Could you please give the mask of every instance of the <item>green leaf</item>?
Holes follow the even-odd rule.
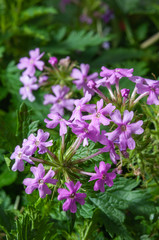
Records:
[[[105,41],[107,41],[113,38],[114,36],[109,35],[106,37],[102,37],[92,31],[86,32],[85,30],[81,30],[79,31],[72,31],[64,41],[56,44],[52,48],[52,52],[57,54],[58,53],[67,54],[71,51],[83,51],[88,47],[99,45]]]
[[[95,208],[93,205],[86,203],[85,204],[81,206],[80,211],[80,215],[85,218],[92,218],[94,212],[94,208]]]
[[[35,120],[37,121],[33,121],[29,126],[29,128],[28,131],[29,129],[28,136],[33,133],[37,132],[39,123],[39,120]]]
[[[9,171],[7,167],[8,166],[3,166],[3,171],[0,175],[0,188],[1,188],[3,187],[11,184],[16,180],[17,176],[17,172]]]
[[[49,14],[55,14],[57,13],[56,9],[52,7],[36,6],[37,7],[33,7],[29,8],[22,12],[20,17],[21,21],[26,21],[36,17],[38,17],[42,15]]]
[[[36,38],[42,40],[49,41],[50,39],[50,38],[49,34],[47,30],[41,28],[41,29],[36,27],[36,26],[23,25],[23,29],[22,27],[21,32],[22,33],[25,35]]]
[[[112,195],[107,192],[105,192],[105,193],[101,195],[98,194],[98,197],[94,198],[90,197],[88,198],[109,218],[115,222],[124,222],[125,216],[121,209],[126,209],[128,207],[127,203],[123,200],[121,200],[118,198],[113,197]]]
[[[28,135],[28,130],[30,122],[30,116],[28,108],[26,104],[24,103],[23,102],[20,106],[20,107],[17,113],[17,127],[16,136],[20,137],[22,141],[25,137],[26,139]]]

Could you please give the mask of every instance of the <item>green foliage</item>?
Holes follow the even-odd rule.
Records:
[[[45,51],[44,59],[47,67],[50,66],[47,61],[50,56],[56,56],[58,61],[68,55],[73,62],[69,69],[63,70],[62,74],[54,77],[53,68],[50,70],[52,77],[49,87],[53,84],[65,84],[71,88],[73,99],[83,97],[82,88],[79,92],[73,84],[70,75],[73,67],[81,63],[90,63],[90,73],[99,72],[103,65],[111,69],[117,68],[134,68],[134,75],[158,79],[159,72],[158,67],[158,52],[159,6],[156,0],[135,1],[125,0],[88,0],[72,1],[66,5],[63,12],[60,7],[60,1],[25,0],[0,0],[0,128],[0,231],[0,239],[5,240],[73,240],[88,240],[92,239],[99,240],[111,239],[116,240],[129,240],[133,239],[148,240],[155,240],[159,239],[158,201],[159,197],[159,175],[158,171],[159,165],[159,151],[158,147],[159,133],[158,106],[139,105],[135,106],[137,121],[141,119],[144,121],[144,135],[133,136],[137,144],[135,150],[129,152],[129,159],[122,156],[122,176],[118,176],[111,188],[106,187],[105,193],[93,192],[94,180],[88,184],[89,176],[82,176],[80,179],[82,183],[82,191],[87,193],[86,203],[82,206],[77,203],[77,214],[62,211],[62,205],[64,201],[58,201],[56,188],[52,188],[53,194],[43,199],[39,199],[38,189],[29,195],[24,194],[23,179],[27,177],[32,177],[32,174],[28,174],[30,168],[27,164],[23,173],[14,172],[10,170],[13,161],[9,158],[16,145],[21,145],[24,138],[28,137],[31,133],[35,134],[39,128],[46,130],[44,120],[49,112],[50,106],[43,106],[43,97],[45,93],[42,88],[35,93],[36,101],[30,103],[28,100],[22,101],[19,91],[22,84],[19,80],[21,72],[16,68],[20,58],[28,55],[29,50],[39,47],[41,52]],[[89,172],[94,172],[94,165],[99,166],[100,161],[110,162],[114,168],[108,153],[104,153],[77,165],[80,169]],[[90,142],[84,149],[81,145],[70,162],[84,158],[98,151],[103,145]],[[55,143],[49,149],[58,156],[61,142],[59,135],[59,129],[47,129]],[[75,140],[75,135],[69,130],[65,140],[65,148],[68,149]],[[134,83],[125,78],[120,83],[121,88],[128,88],[132,91],[134,87]],[[103,21],[103,15],[108,13],[108,5],[115,16],[107,23]],[[79,173],[67,169],[71,177],[76,180],[80,177]],[[57,186],[61,187],[67,177],[62,172]],[[80,22],[83,14],[92,19],[92,23]],[[103,48],[104,42],[109,42],[111,48],[107,49]],[[96,103],[99,99],[97,95],[91,103]],[[64,115],[69,119],[69,111]],[[36,157],[42,157],[38,153]],[[41,75],[38,70],[37,76]],[[106,95],[109,93],[104,90]]]

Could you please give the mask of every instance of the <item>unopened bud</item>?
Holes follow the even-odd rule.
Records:
[[[131,89],[129,89],[123,88],[125,89],[121,89],[121,93],[122,97],[127,98],[128,98],[128,97],[130,90]]]
[[[54,66],[58,63],[58,59],[57,58],[53,56],[52,58],[51,56],[48,62],[53,66]]]

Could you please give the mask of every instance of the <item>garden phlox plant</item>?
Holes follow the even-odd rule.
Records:
[[[45,53],[40,54],[40,50],[37,48],[29,52],[31,58],[23,57],[18,65],[18,69],[25,69],[21,76],[20,81],[25,85],[19,90],[23,100],[24,98],[34,102],[35,98],[32,94],[32,90],[37,90],[42,88],[44,92],[46,87],[50,86],[51,93],[44,94],[44,105],[48,104],[52,104],[50,112],[44,120],[48,129],[59,128],[59,133],[60,143],[58,147],[58,151],[51,151],[52,147],[54,143],[49,132],[45,132],[41,129],[37,130],[37,135],[30,134],[27,139],[23,140],[22,146],[17,145],[10,158],[15,161],[12,166],[12,171],[24,171],[25,166],[31,164],[30,171],[34,174],[34,178],[26,178],[22,183],[26,186],[25,193],[30,194],[38,188],[40,198],[44,198],[47,194],[51,194],[54,184],[58,194],[57,199],[60,201],[66,200],[63,204],[63,210],[66,211],[70,210],[74,214],[77,210],[77,204],[83,205],[87,197],[87,193],[83,186],[81,175],[87,177],[87,186],[93,181],[94,186],[91,190],[103,192],[108,188],[113,186],[115,177],[122,172],[122,158],[129,158],[129,152],[134,149],[138,143],[136,141],[136,135],[140,135],[144,133],[143,121],[137,117],[134,110],[135,106],[143,97],[147,96],[147,105],[154,104],[159,105],[159,84],[157,80],[145,79],[139,76],[133,76],[133,69],[125,69],[123,68],[109,69],[102,65],[99,75],[97,72],[89,74],[90,65],[82,63],[79,67],[71,62],[69,57],[59,60],[53,56],[49,59],[48,64],[45,65],[41,59]],[[60,76],[65,73],[67,81],[73,83],[75,88],[82,89],[83,94],[81,98],[73,99],[71,89],[66,85],[60,83]],[[92,142],[99,146],[95,153],[80,158],[76,157],[78,150],[88,146]],[[120,89],[120,82],[123,77],[135,83],[135,87],[130,95],[130,89],[125,88]],[[104,157],[106,152],[110,155],[109,162],[105,156],[105,161],[99,161],[94,165],[93,159],[101,153]],[[95,171],[86,172],[82,163],[88,161]],[[68,128],[72,133],[72,144],[66,144],[66,139],[68,132]],[[53,86],[51,78],[52,74],[57,81],[59,79],[59,84]],[[42,71],[38,82],[37,78],[35,68]],[[69,118],[65,119],[65,112],[70,113]],[[107,89],[109,96],[105,94],[105,89]],[[96,102],[92,100],[97,98]]]

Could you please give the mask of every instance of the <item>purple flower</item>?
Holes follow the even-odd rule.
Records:
[[[75,79],[73,82],[76,86],[78,90],[79,89],[83,88],[84,94],[85,94],[87,90],[91,95],[94,95],[94,91],[90,89],[87,85],[88,81],[90,80],[94,80],[94,81],[98,80],[98,73],[96,73],[96,72],[90,75],[88,75],[89,70],[90,68],[89,64],[81,64],[80,66],[80,70],[76,68],[73,69],[71,75],[71,77]]]
[[[45,132],[41,129],[39,129],[36,137],[34,134],[31,134],[28,138],[26,145],[25,152],[27,154],[33,155],[37,149],[38,147],[39,149],[38,153],[41,154],[43,154],[47,152],[47,147],[51,146],[53,145],[52,140],[51,140],[47,142],[46,142],[49,137],[50,134],[47,132]]]
[[[33,84],[37,81],[36,77],[29,78],[31,77],[27,76],[22,76],[21,75],[20,80],[24,85],[25,86],[21,87],[19,91],[20,95],[22,95],[22,99],[24,100],[24,99],[28,98],[29,101],[33,102],[35,99],[34,95],[32,93],[33,90],[37,90],[39,88],[38,84]]]
[[[140,94],[146,94],[146,92],[148,96],[147,100],[147,104],[149,105],[156,104],[154,105],[159,105],[159,98],[158,100],[159,92],[159,80],[155,80],[145,79],[141,82],[141,81],[136,83],[137,93]]]
[[[34,50],[29,51],[30,58],[26,57],[24,57],[20,59],[20,63],[17,65],[18,69],[20,69],[21,70],[26,68],[26,69],[23,73],[23,75],[28,75],[32,77],[33,75],[34,77],[35,71],[35,67],[39,69],[41,71],[42,71],[44,66],[44,62],[40,60],[39,59],[44,55],[44,51],[41,55],[40,53],[40,49],[38,48],[37,48]]]
[[[106,115],[110,115],[115,108],[115,106],[113,106],[110,102],[106,107],[102,108],[103,106],[103,99],[101,99],[101,100],[97,102],[97,111],[94,113],[90,115],[83,116],[83,119],[86,120],[91,120],[91,122],[90,126],[94,126],[100,134],[100,124],[103,124],[104,126],[109,125],[111,120],[110,119],[106,117]]]
[[[141,83],[145,82],[145,79],[139,76],[131,76],[133,77],[129,77],[129,81],[130,80],[135,83]]]
[[[54,177],[55,173],[51,168],[45,176],[45,170],[42,164],[41,163],[37,166],[39,167],[31,167],[30,169],[33,174],[34,174],[35,178],[28,178],[24,179],[23,184],[27,186],[25,190],[25,191],[27,194],[31,194],[34,190],[38,188],[39,192],[40,198],[45,198],[46,196],[46,194],[51,194],[51,191],[46,184],[46,183],[50,183],[51,184],[56,185],[56,184],[58,180],[56,179],[51,179]]]
[[[40,84],[46,82],[48,80],[48,76],[43,75],[39,77],[39,82]]]
[[[35,164],[34,163],[31,159],[30,161],[30,157],[29,159],[30,155],[26,155],[25,152],[25,147],[26,139],[24,139],[23,143],[22,148],[18,145],[16,146],[14,151],[11,156],[10,159],[13,159],[11,160],[15,159],[15,162],[12,167],[12,171],[16,171],[17,170],[21,172],[22,171],[24,171],[24,162],[22,161],[25,161],[31,164]]]
[[[84,193],[77,193],[77,192],[82,185],[79,180],[74,186],[74,184],[71,180],[69,183],[65,183],[65,184],[69,190],[60,188],[58,190],[59,195],[58,196],[58,200],[60,200],[67,199],[63,205],[63,211],[67,211],[70,210],[70,212],[75,213],[77,210],[76,202],[81,203],[79,204],[84,205],[85,203],[86,194]]]
[[[104,14],[102,16],[103,21],[106,23],[107,23],[112,19],[114,18],[114,14],[113,11],[108,8]]]
[[[103,130],[101,133],[101,134],[98,141],[102,144],[106,146],[100,149],[99,150],[103,152],[109,152],[110,158],[114,164],[117,164],[117,160],[121,159],[120,158],[119,155],[115,152],[115,148],[114,143],[113,141],[109,140],[108,139],[106,136],[106,132]]]
[[[47,128],[51,128],[51,129],[56,127],[59,123],[60,125],[60,136],[65,135],[67,132],[67,125],[68,125],[71,123],[69,122],[63,118],[62,118],[60,114],[56,113],[51,113],[47,115],[50,119],[53,119],[50,121],[47,119],[46,119],[43,121],[48,124],[46,126]]]
[[[125,89],[121,89],[121,93],[122,97],[127,99],[130,91],[130,89],[129,89],[123,88]]]
[[[133,134],[142,134],[144,130],[141,127],[143,123],[143,121],[141,120],[135,123],[130,123],[134,115],[133,111],[129,112],[128,110],[125,110],[123,115],[123,119],[121,119],[121,115],[119,110],[116,110],[111,116],[111,118],[114,123],[118,125],[118,126],[113,132],[107,133],[105,134],[107,135],[109,140],[114,141],[115,139],[119,139],[120,149],[122,151],[127,149],[127,147],[130,149],[134,149],[135,147],[135,142],[133,138],[130,136]]]
[[[111,166],[108,162],[106,165],[104,161],[101,161],[99,165],[99,170],[97,166],[95,166],[95,168],[96,174],[95,174],[91,177],[89,181],[98,180],[95,183],[94,187],[94,191],[96,191],[101,190],[99,191],[103,192],[105,191],[104,184],[105,184],[110,187],[112,187],[114,183],[113,184],[113,179],[117,178],[116,177],[116,174],[113,172],[109,173],[107,172],[111,167]]]
[[[106,42],[103,42],[102,47],[107,50],[110,48],[110,43],[108,41],[104,41]]]
[[[73,108],[74,100],[72,99],[68,99],[66,94],[68,93],[70,89],[67,87],[66,86],[62,87],[59,85],[54,85],[56,86],[52,86],[52,91],[55,95],[55,96],[51,94],[46,94],[44,97],[44,105],[50,104],[54,104],[53,105],[50,110],[53,113],[59,113],[62,117],[64,114],[64,108],[65,108],[70,111],[72,111],[74,107]]]
[[[103,70],[100,72],[100,76],[104,78],[97,81],[98,86],[102,85],[103,86],[108,86],[116,84],[118,84],[119,80],[123,77],[132,77],[133,68],[129,69],[127,69],[117,68],[113,70],[109,70],[109,69],[103,66],[101,69]]]
[[[84,22],[90,25],[91,23],[92,25],[93,20],[92,22],[92,18],[91,18],[85,14],[83,14],[80,16],[80,20],[83,24]]]
[[[80,99],[74,100],[74,103],[76,107],[75,108],[73,111],[72,115],[70,119],[71,121],[74,120],[82,120],[82,114],[83,110],[85,112],[93,113],[95,110],[95,104],[85,104],[91,100],[92,95],[87,92],[89,91],[87,91],[84,97]]]
[[[48,61],[52,66],[54,66],[58,63],[58,59],[57,58],[53,56],[54,57],[50,57]]]
[[[96,142],[98,139],[98,133],[95,127],[94,126],[90,126],[87,122],[78,120],[77,120],[71,124],[70,127],[72,128],[72,132],[74,133],[83,140],[83,146],[89,145],[88,144],[88,138],[93,141]]]

